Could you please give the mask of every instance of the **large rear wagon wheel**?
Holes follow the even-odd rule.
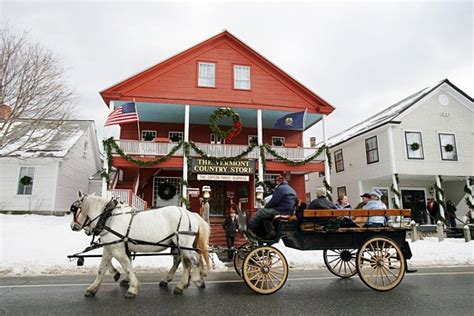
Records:
[[[344,278],[349,278],[353,276],[357,273],[356,259],[357,249],[325,249],[323,252],[323,256],[325,264],[329,271],[333,274],[339,277]]]
[[[357,265],[359,277],[366,285],[375,290],[380,291],[387,291],[391,290],[400,284],[405,274],[406,262],[403,254],[398,244],[389,238],[379,236],[368,239],[360,248],[357,254]]]
[[[284,286],[288,276],[288,264],[283,254],[276,248],[269,246],[263,246],[251,250],[245,258],[243,264],[242,272],[244,281],[249,288],[255,292],[261,294],[271,294],[276,292]]]

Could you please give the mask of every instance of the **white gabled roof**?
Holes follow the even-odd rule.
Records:
[[[425,88],[411,95],[363,121],[329,138],[327,142],[329,147],[333,147],[362,134],[395,120],[399,115],[422,99],[445,82],[462,94],[467,98],[472,101],[472,98],[451,83],[447,78],[433,85]]]
[[[76,120],[67,120],[58,128],[54,128],[48,127],[48,123],[46,120],[43,125],[38,127],[35,132],[26,134],[13,143],[0,150],[0,157],[15,157],[24,158],[47,157],[59,158],[64,157],[79,139],[92,125],[94,121]],[[46,131],[51,131],[52,133],[49,141],[35,144],[34,146],[27,149],[14,150],[29,137],[41,134]],[[17,129],[20,134],[22,130],[28,130],[26,125],[31,124],[30,120],[25,119],[14,123],[13,129]]]

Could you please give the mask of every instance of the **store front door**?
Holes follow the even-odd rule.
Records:
[[[424,190],[401,190],[402,200],[402,207],[405,209],[412,209],[412,219],[417,223],[422,224],[426,223],[426,203],[425,194]]]

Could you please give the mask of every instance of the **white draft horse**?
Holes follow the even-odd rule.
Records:
[[[180,262],[183,261],[183,275],[174,292],[180,295],[189,285],[190,279],[200,288],[205,288],[204,277],[209,266],[208,246],[210,231],[210,227],[198,214],[190,212],[183,207],[171,206],[144,211],[135,211],[129,205],[119,205],[111,212],[112,216],[108,217],[104,228],[100,232],[100,241],[103,245],[103,253],[96,278],[86,291],[84,296],[94,296],[99,289],[105,273],[108,269],[114,271],[111,261],[113,257],[120,263],[129,281],[129,286],[125,298],[134,298],[139,292],[140,284],[133,270],[131,260],[127,254],[127,246],[129,252],[159,252],[174,246],[179,247],[179,256],[174,256],[174,264],[166,277],[160,282],[161,286],[166,285],[172,278]],[[73,231],[79,231],[84,228],[88,233],[95,230],[98,222],[108,203],[108,199],[92,195],[87,195],[79,191],[78,195],[79,199],[74,204],[77,208],[70,226]],[[199,251],[191,250],[196,247]],[[140,241],[135,244],[131,241]],[[116,232],[119,236],[110,231]],[[145,244],[150,243],[159,245]]]

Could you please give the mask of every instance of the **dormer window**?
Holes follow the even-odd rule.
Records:
[[[215,87],[215,63],[203,62],[199,62],[198,65],[198,86],[201,87]]]
[[[250,66],[236,65],[234,65],[234,89],[237,89],[250,90]]]

